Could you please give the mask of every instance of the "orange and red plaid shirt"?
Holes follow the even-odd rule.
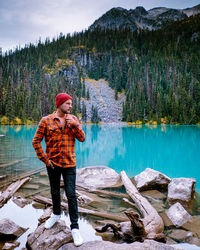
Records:
[[[39,124],[33,139],[32,143],[35,150],[37,154],[38,158],[46,164],[50,159],[52,163],[61,167],[72,167],[76,166],[75,145],[75,138],[82,142],[85,140],[85,134],[82,129],[80,124],[76,116],[72,116],[76,122],[74,125],[67,125],[66,123],[63,130],[60,124],[59,119],[56,115],[56,111],[54,113],[42,118]],[[46,148],[46,154],[45,154],[41,145],[42,138],[45,138]]]

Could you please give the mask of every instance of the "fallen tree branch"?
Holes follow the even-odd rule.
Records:
[[[133,211],[129,211],[125,212],[125,213],[130,220],[129,222],[122,222],[117,224],[109,223],[103,226],[104,227],[99,227],[95,228],[97,232],[105,232],[109,228],[111,228],[114,234],[117,238],[121,239],[126,242],[130,243],[136,241],[140,241],[141,243],[145,239],[152,239],[161,242],[166,242],[166,236],[162,233],[164,228],[164,224],[161,218],[158,214],[156,210],[152,207],[148,200],[141,195],[128,177],[124,171],[121,172],[122,181],[125,187],[128,194],[134,201],[140,214],[144,217],[141,219],[139,214]],[[126,202],[132,206],[133,204],[129,200],[123,199]]]
[[[29,198],[34,196],[40,193],[41,195],[41,193],[46,191],[50,189],[50,187],[46,187],[44,188],[40,188],[39,190],[33,191],[33,192],[23,196],[25,198]]]
[[[113,192],[104,190],[93,190],[88,192],[93,193],[94,193],[98,195],[108,196],[109,197],[123,198],[127,198],[130,197],[126,194],[117,192]]]
[[[143,223],[140,219],[138,214],[132,211],[130,212],[125,212],[125,213],[130,220],[131,222],[131,226],[125,222],[119,223],[118,224],[110,223],[107,224],[102,227],[96,227],[95,230],[100,233],[105,232],[109,229],[107,228],[111,228],[114,234],[118,239],[122,239],[124,241],[128,243],[131,243],[135,241],[143,242],[146,236],[146,234]]]
[[[80,207],[78,209],[79,213],[90,215],[91,215],[104,218],[122,222],[122,221],[126,221],[129,220],[125,217],[120,216],[106,213],[102,213],[100,212],[87,209]],[[38,195],[33,198],[34,201],[45,204],[52,205],[52,200],[48,198]],[[61,206],[66,210],[68,210],[68,204],[64,202],[61,202]]]
[[[3,168],[14,165],[20,162],[22,162],[29,159],[26,158],[24,159],[16,160],[8,163],[0,164],[0,168]]]
[[[148,201],[146,198],[145,198],[139,193],[137,189],[128,177],[124,171],[121,172],[122,181],[125,187],[128,194],[133,200],[136,204],[139,210],[140,211],[144,218],[142,219],[146,233],[147,233],[147,238],[154,238],[155,235],[163,232],[164,228],[164,224],[162,218],[160,217],[155,209]]]
[[[25,178],[16,182],[13,183],[1,194],[0,199],[0,208],[7,202],[20,187],[31,179],[32,178],[28,177],[26,178]]]
[[[31,171],[24,173],[21,174],[17,176],[8,178],[4,181],[1,182],[0,188],[4,187],[10,184],[15,181],[20,180],[24,178],[29,177],[32,175],[36,174],[45,168],[43,167],[42,167],[38,169],[35,169]]]

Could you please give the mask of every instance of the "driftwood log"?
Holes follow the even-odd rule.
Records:
[[[30,177],[27,177],[23,179],[15,182],[13,183],[1,194],[0,199],[0,208],[7,202],[20,187],[31,179]]]
[[[24,159],[16,160],[8,163],[0,164],[0,168],[3,168],[14,165],[18,163],[22,162],[29,159],[26,158]]]
[[[123,221],[127,221],[127,218],[122,216],[116,215],[105,213],[100,212],[87,209],[80,207],[78,208],[79,212],[80,213],[90,215],[91,215],[104,218],[122,222]],[[33,200],[40,203],[48,205],[52,205],[52,200],[48,198],[38,195],[34,197]],[[63,209],[68,210],[68,204],[64,202],[61,202],[61,205]]]
[[[95,230],[100,233],[105,232],[110,228],[114,234],[116,238],[122,240],[126,242],[131,243],[136,241],[143,242],[146,237],[146,234],[143,223],[136,212],[131,211],[129,212],[125,212],[125,213],[130,220],[131,222],[131,224],[126,222],[118,223],[109,223],[105,225],[102,227],[96,227]]]
[[[164,229],[164,224],[161,217],[160,217],[155,209],[151,205],[146,198],[145,198],[139,193],[137,189],[133,184],[124,171],[121,172],[122,181],[124,185],[129,196],[132,198],[136,205],[138,210],[143,217],[142,219],[138,213],[131,211],[125,213],[130,220],[130,222],[112,223],[107,224],[102,227],[95,228],[97,232],[105,232],[110,228],[114,234],[117,238],[130,243],[136,241],[140,241],[141,243],[145,239],[153,239],[160,242],[166,242],[166,236],[162,233]],[[132,206],[133,204],[127,200],[123,199]]]
[[[32,170],[21,174],[14,177],[10,176],[12,177],[6,179],[6,180],[1,181],[0,189],[1,188],[2,188],[9,185],[10,184],[15,181],[17,181],[27,177],[31,177],[29,176],[39,173],[42,169],[43,171],[44,167],[40,167],[42,168]]]
[[[157,234],[162,233],[164,229],[164,224],[162,219],[159,215],[156,210],[149,202],[149,201],[140,194],[137,189],[128,177],[124,171],[122,171],[121,174],[122,181],[126,189],[126,191],[136,204],[136,205],[143,216],[143,219],[142,219],[146,233],[147,233],[147,237],[152,238]]]
[[[90,193],[94,193],[101,196],[113,197],[118,198],[126,198],[130,197],[126,194],[117,192],[113,192],[105,190],[100,190],[96,189],[96,190],[89,191]]]

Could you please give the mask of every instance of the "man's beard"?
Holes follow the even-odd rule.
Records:
[[[61,111],[65,114],[69,114],[71,112],[67,110],[66,110],[61,107],[60,106]]]

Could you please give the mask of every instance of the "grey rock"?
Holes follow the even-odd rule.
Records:
[[[11,220],[7,218],[5,219],[0,220],[0,240],[4,240],[15,239],[23,234],[27,229],[22,227],[21,227],[15,223]]]
[[[104,166],[89,166],[91,167],[87,167],[80,169],[77,170],[77,184],[85,186],[88,188],[93,189],[109,187],[116,185],[119,181],[120,179],[120,175],[114,170],[108,167]]]
[[[169,218],[176,227],[180,227],[181,226],[187,222],[191,220],[192,220],[192,216],[187,212],[181,204],[177,202],[173,205],[167,210],[166,209],[166,213]]]
[[[199,250],[200,248],[200,239],[196,237],[193,237],[189,239],[186,241],[190,244],[194,244],[193,245],[199,246]]]
[[[170,220],[166,213],[167,212],[162,212],[158,214],[161,216],[161,217],[164,223],[165,227],[169,227],[174,226],[173,222]]]
[[[50,208],[47,208],[44,212],[38,219],[38,223],[39,225],[46,221],[51,215],[52,213],[52,207],[48,207]]]
[[[196,215],[198,216],[192,216],[192,220],[187,222],[188,223],[186,223],[181,227],[187,230],[192,232],[200,238],[200,215]]]
[[[6,242],[3,247],[2,250],[11,250],[19,246],[21,244],[18,242],[10,243]]]
[[[151,197],[157,200],[164,199],[166,198],[166,195],[165,194],[160,192],[157,190],[148,190],[146,191],[142,191],[141,195],[147,197],[145,198]]]
[[[183,206],[188,206],[192,199],[194,194],[196,181],[194,178],[173,178],[169,184],[168,187],[168,195],[167,199],[170,204],[172,204],[176,202],[180,202]]]
[[[183,14],[184,13],[188,16],[195,15],[200,13],[200,4],[198,5],[197,5],[191,8],[187,8],[183,10]]]
[[[174,248],[176,249],[180,249],[180,248],[184,250],[200,250],[200,248],[197,246],[193,244],[188,243],[190,244],[186,243],[180,243],[172,246],[176,247]]]
[[[26,206],[26,205],[30,203],[28,200],[21,197],[14,197],[14,199],[12,201],[18,206],[22,208]]]
[[[137,189],[140,191],[142,191],[150,189],[167,189],[167,187],[171,179],[165,175],[153,169],[147,168],[144,171],[134,177],[136,184]]]
[[[37,227],[36,230],[32,233],[28,235],[27,241],[26,245],[28,249],[36,250],[45,250],[43,249],[54,250],[59,248],[63,245],[67,243],[72,241],[71,230],[67,227],[66,226],[65,222],[61,220],[58,220],[53,227],[49,229],[45,229],[44,227],[44,223]]]
[[[140,249],[149,250],[161,250],[159,249],[166,250],[171,250],[178,249],[172,246],[167,244],[160,243],[152,240],[146,240],[142,243],[138,242],[135,242],[130,244],[122,243],[124,244],[119,244],[107,241],[95,241],[87,242],[77,248],[81,250],[142,250]],[[77,249],[73,244],[74,243],[69,243],[58,249],[61,250],[73,250]],[[180,249],[182,249],[183,248],[177,248]]]
[[[169,237],[178,242],[186,242],[192,239],[193,237],[193,233],[191,232],[180,229],[174,229],[176,230],[172,230],[172,232],[168,234],[168,238]]]
[[[122,119],[122,103],[124,102],[125,96],[124,94],[119,95],[119,96],[118,100],[115,100],[115,94],[114,90],[110,88],[108,82],[105,81],[101,79],[101,80],[97,81],[93,80],[86,80],[85,83],[86,89],[88,89],[90,94],[90,99],[88,100],[85,99],[84,104],[85,102],[87,113],[87,121],[90,121],[92,116],[92,105],[98,109],[98,114],[100,117],[102,122],[106,123],[117,122],[121,121]]]

